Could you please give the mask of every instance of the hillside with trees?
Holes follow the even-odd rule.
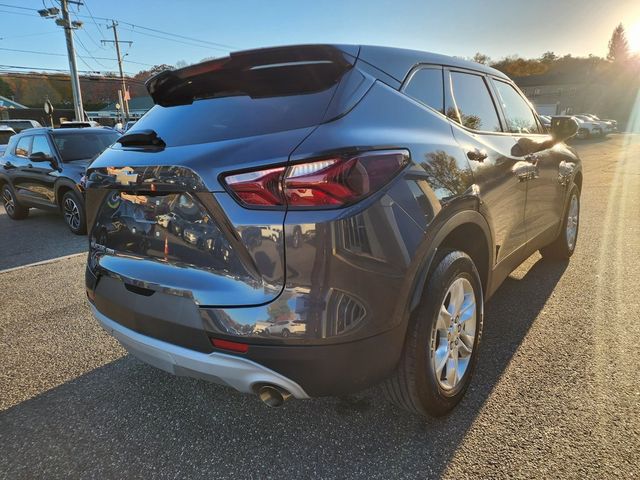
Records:
[[[608,53],[606,58],[592,55],[585,57],[575,57],[571,55],[558,56],[552,51],[545,52],[539,58],[527,59],[517,56],[510,56],[495,61],[479,52],[472,57],[473,61],[491,66],[503,72],[518,82],[518,78],[541,75],[547,78],[568,78],[579,79],[585,83],[597,83],[608,86],[602,98],[594,99],[594,104],[604,105],[602,114],[624,121],[628,118],[637,101],[640,88],[640,53],[632,54],[629,48],[623,24],[619,24],[614,30],[608,45]]]
[[[0,95],[10,98],[29,107],[41,107],[45,99],[49,99],[56,108],[67,108],[72,106],[72,95],[69,75],[59,74],[46,74],[39,72],[28,72],[30,73],[0,74]],[[84,105],[87,110],[99,109],[118,99],[118,91],[120,87],[120,78],[114,74],[106,76],[81,76],[80,80]],[[131,97],[142,96],[147,94],[144,82],[147,78],[160,71],[174,67],[162,64],[140,72],[126,81]]]

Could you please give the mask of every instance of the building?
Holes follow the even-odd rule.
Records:
[[[152,108],[154,104],[150,96],[133,97],[129,101],[129,112],[131,120],[137,120],[145,114],[148,110]],[[122,109],[116,109],[116,102],[113,102],[102,109],[97,111],[86,112],[87,116],[92,120],[100,121],[102,119],[110,119],[116,121],[122,118]]]
[[[582,72],[553,72],[540,75],[535,75],[513,78],[516,83],[541,114],[577,114],[585,112],[600,114],[606,113],[605,99],[607,92],[606,86],[598,76],[589,75]]]

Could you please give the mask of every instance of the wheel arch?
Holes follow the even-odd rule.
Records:
[[[62,200],[65,194],[69,191],[73,191],[79,194],[81,193],[74,182],[68,181],[61,179],[56,183],[55,190],[55,201],[59,208],[62,208]]]
[[[583,176],[582,172],[581,170],[577,170],[574,176],[573,182],[578,188],[580,192],[582,192]]]
[[[470,256],[478,270],[485,299],[488,295],[488,288],[491,284],[491,276],[494,259],[493,236],[487,220],[482,214],[474,210],[467,210],[456,213],[449,218],[441,225],[431,241],[426,255],[423,257],[422,264],[418,271],[412,292],[409,309],[410,313],[417,307],[423,294],[426,283],[432,271],[437,265],[438,256],[442,251],[451,250],[459,250]]]
[[[9,178],[6,176],[2,174],[0,174],[0,188],[6,184],[10,184]]]

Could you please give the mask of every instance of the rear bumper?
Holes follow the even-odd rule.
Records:
[[[245,393],[255,393],[255,387],[262,384],[276,385],[290,392],[295,398],[302,399],[310,398],[306,392],[295,382],[278,373],[248,359],[218,352],[208,353],[199,352],[168,343],[136,332],[121,325],[102,314],[92,305],[92,313],[104,329],[118,340],[127,351],[144,362],[175,375],[180,375],[203,379],[228,386]]]

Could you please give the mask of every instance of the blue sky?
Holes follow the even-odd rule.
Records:
[[[478,50],[496,59],[512,53],[533,58],[550,49],[560,54],[586,55],[605,55],[608,40],[615,25],[621,21],[630,30],[632,47],[640,49],[640,0],[634,0],[482,0],[471,0],[442,2],[409,0],[324,1],[256,0],[207,1],[203,0],[85,0],[86,7],[72,7],[72,12],[79,15],[112,18],[155,29],[241,49],[293,43],[361,43],[407,47],[460,56],[471,56]],[[68,69],[63,31],[51,21],[40,18],[35,11],[6,7],[10,5],[36,9],[55,4],[53,0],[0,0],[0,64],[44,68]],[[191,63],[228,53],[229,48],[191,42],[120,24],[120,39],[134,41],[130,48],[126,48],[125,71],[132,72],[145,68],[144,64],[175,63],[181,60]],[[78,33],[77,52],[84,57],[78,67],[83,70],[117,70],[113,46],[100,46],[100,38],[112,39],[112,31],[105,29],[105,20],[81,18],[86,24]],[[1,49],[32,50],[48,54],[18,53]]]

